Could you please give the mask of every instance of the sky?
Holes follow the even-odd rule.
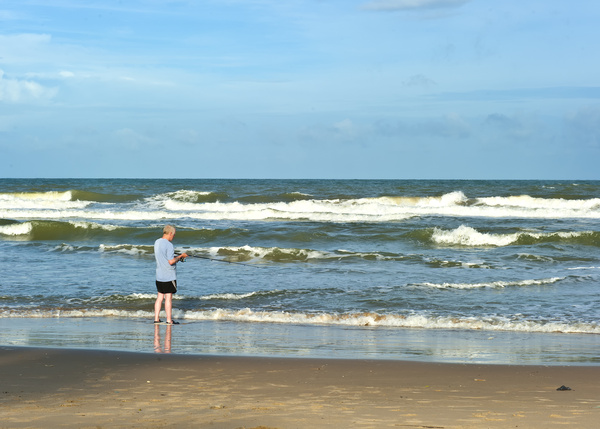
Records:
[[[600,179],[600,25],[600,2],[552,0],[149,0],[1,0],[0,5],[0,177],[183,178],[464,179]]]

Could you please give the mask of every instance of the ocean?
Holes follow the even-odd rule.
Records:
[[[423,360],[445,362],[599,365],[600,361],[600,181],[339,180],[0,179],[0,345],[14,346],[65,347],[201,354]],[[167,223],[176,226],[175,250],[193,255],[177,267],[179,292],[174,296],[174,316],[181,326],[155,326],[152,322],[155,297],[153,244]]]

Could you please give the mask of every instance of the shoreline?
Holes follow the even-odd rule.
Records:
[[[152,320],[123,318],[82,318],[0,318],[0,345],[14,346],[113,350],[152,353],[158,348],[182,355],[248,356],[299,358],[367,359],[485,364],[534,365],[600,365],[600,335],[474,331],[397,328],[384,328],[264,323],[247,323],[227,321],[199,321],[180,319],[182,324],[173,327],[153,324]]]
[[[177,427],[186,426],[220,428],[308,428],[371,427],[502,428],[509,427],[534,428],[568,424],[584,428],[594,428],[600,416],[600,366],[562,366],[467,364],[357,359],[297,358],[164,354],[102,350],[0,346],[0,373],[2,381],[2,427]],[[556,390],[564,385],[572,390]]]

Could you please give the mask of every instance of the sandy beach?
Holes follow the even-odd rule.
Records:
[[[397,361],[230,357],[17,347],[2,346],[0,350],[1,408],[0,419],[3,428],[43,427],[146,427],[275,428],[369,428],[396,427],[431,428],[542,428],[568,426],[582,428],[595,428],[600,417],[600,366],[539,366],[444,364]],[[556,390],[563,385],[572,390]]]

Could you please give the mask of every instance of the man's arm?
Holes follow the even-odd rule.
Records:
[[[175,264],[181,260],[187,258],[188,256],[186,253],[182,253],[184,254],[177,255],[172,259],[171,259],[168,261],[170,265],[174,265]]]

